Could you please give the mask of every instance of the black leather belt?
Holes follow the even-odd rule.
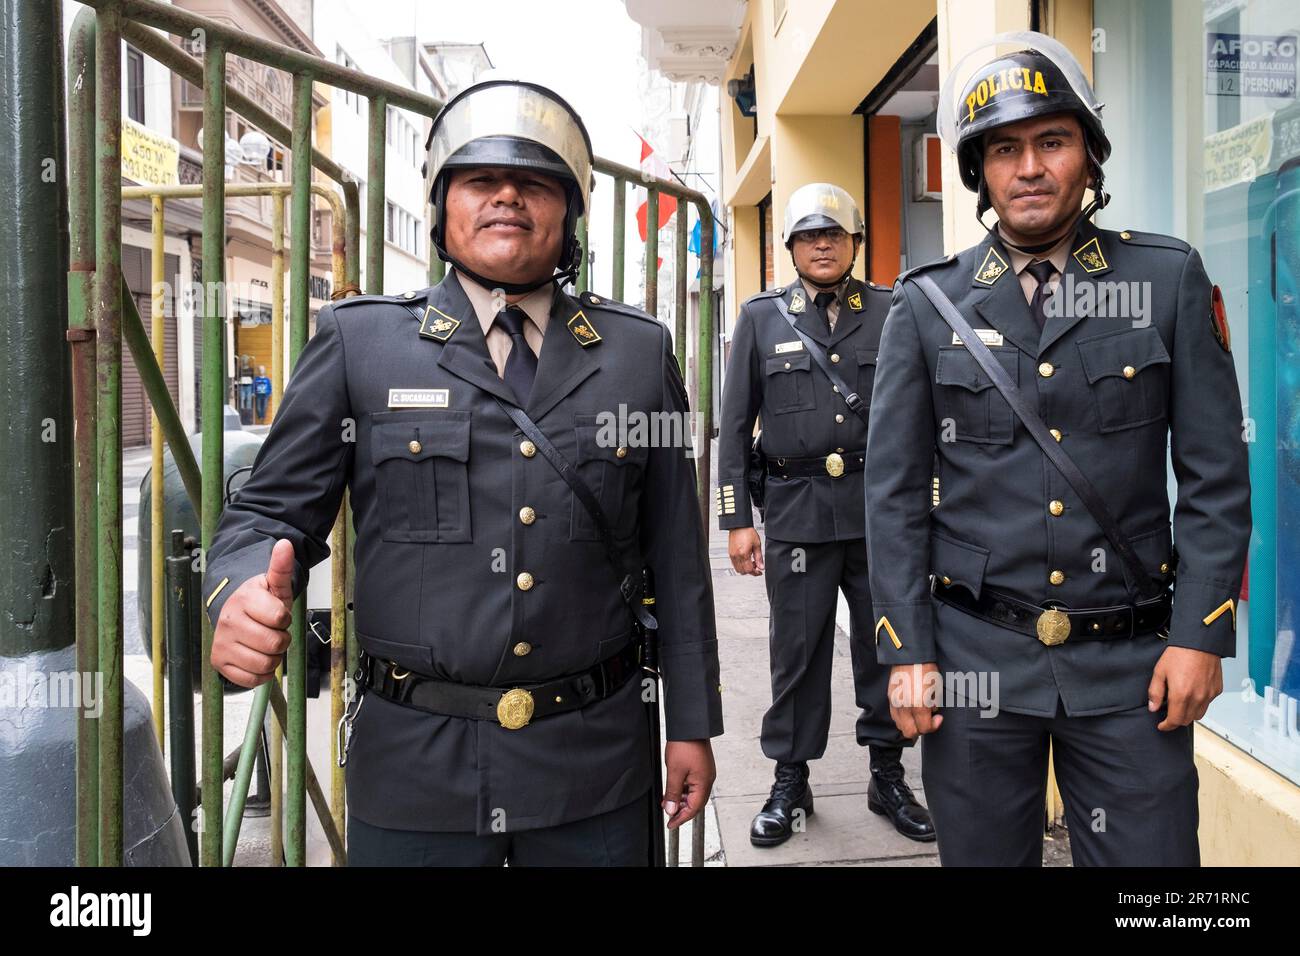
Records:
[[[639,668],[639,643],[634,639],[624,649],[585,672],[540,684],[508,688],[469,685],[446,681],[408,670],[388,661],[368,655],[364,666],[366,686],[390,702],[435,714],[482,720],[496,720],[507,729],[519,729],[535,719],[578,709],[614,694]]]
[[[865,451],[833,452],[825,456],[810,458],[768,457],[767,468],[770,475],[782,478],[829,476],[836,478],[848,473],[864,471]]]
[[[1046,645],[1053,646],[1067,642],[1121,639],[1164,631],[1171,617],[1172,595],[1167,591],[1155,599],[1133,605],[1088,609],[1038,606],[989,589],[983,589],[979,598],[975,598],[965,587],[958,585],[947,586],[935,578],[932,594],[940,601],[984,621],[1034,637]]]

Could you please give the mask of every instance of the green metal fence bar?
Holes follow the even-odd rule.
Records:
[[[674,218],[675,222],[675,318],[676,322],[674,340],[675,352],[679,368],[684,378],[686,373],[687,306],[689,278],[687,274],[688,254],[688,206],[682,203],[678,205]]]
[[[365,289],[368,294],[383,294],[386,206],[386,156],[387,100],[382,96],[376,96],[368,101],[368,151],[367,212],[366,216],[367,248]]]
[[[291,240],[290,367],[291,374],[306,343],[308,331],[311,197],[311,167],[310,160],[312,75],[298,73],[294,78],[292,109],[292,181],[290,231]],[[285,805],[285,853],[288,866],[304,866],[306,861],[305,802],[306,724],[306,653],[305,632],[306,605],[305,592],[294,601],[290,646],[285,662],[289,715],[285,727],[288,746],[287,793]]]
[[[626,214],[626,182],[623,178],[615,176],[613,180],[613,228],[611,297],[617,301],[622,301],[624,293]]]
[[[657,318],[658,306],[658,219],[659,191],[647,183],[647,197],[645,256],[645,311]]]
[[[211,547],[222,509],[224,453],[223,422],[226,386],[225,362],[226,332],[224,289],[224,228],[225,72],[226,50],[220,38],[209,35],[205,48],[203,84],[203,201],[202,205],[203,241],[201,312],[203,319],[203,358],[201,406],[202,458],[201,546],[204,557]],[[223,689],[220,677],[211,664],[214,629],[206,613],[201,615],[203,632],[201,670],[202,679],[201,778],[202,794],[200,856],[202,866],[219,866],[221,861],[223,761]]]
[[[69,326],[67,334],[71,350],[73,417],[80,427],[73,430],[75,553],[84,564],[74,577],[77,672],[84,674],[98,673],[98,577],[92,569],[98,568],[97,502],[95,413],[96,351],[92,286],[95,262],[95,166],[94,155],[96,108],[95,12],[84,8],[74,20],[67,51],[69,242]],[[99,719],[90,716],[86,708],[77,708],[76,804],[76,863],[81,867],[97,865],[99,858]]]
[[[103,681],[103,702],[99,724],[99,799],[101,818],[99,852],[101,866],[120,866],[123,861],[123,788],[122,559],[120,528],[122,491],[121,426],[121,205],[116,200],[121,184],[121,104],[120,13],[115,5],[106,3],[99,9],[96,24],[96,141],[95,186],[98,197],[112,197],[100,205],[96,219],[96,270],[93,284],[97,337],[96,435],[97,439],[99,598],[99,663]]]
[[[161,749],[166,754],[165,701],[165,579],[164,492],[163,469],[164,442],[159,409],[151,410],[150,438],[151,442],[151,529],[155,529],[150,540],[151,612],[151,647],[153,714],[156,735]],[[152,197],[151,202],[151,277],[152,281],[151,314],[154,357],[160,368],[165,367],[165,265],[164,250],[165,228],[164,205],[162,197]]]
[[[226,809],[223,830],[223,840],[222,865],[227,868],[232,866],[257,752],[259,748],[273,681],[260,685],[255,692],[247,723],[244,741],[240,753],[230,802]]]
[[[346,862],[346,850],[342,834],[335,828],[329,807],[318,779],[310,762],[304,756],[302,767],[304,779],[304,789],[311,800],[334,858]],[[270,705],[282,727],[287,726],[286,717],[287,706],[284,696],[275,682],[267,682],[270,689]]]

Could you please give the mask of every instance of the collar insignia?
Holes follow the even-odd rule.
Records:
[[[855,292],[847,298],[847,303],[854,312],[859,312],[863,309],[862,298],[860,292]]]
[[[995,247],[990,246],[983,262],[975,274],[975,281],[991,287],[1009,267],[1007,263],[1000,255]]]
[[[419,332],[421,336],[445,343],[460,325],[460,321],[429,305],[426,310]]]
[[[580,345],[585,348],[600,342],[601,338],[583,312],[580,310],[565,324]]]
[[[790,314],[799,314],[804,312],[806,308],[806,301],[803,292],[798,289],[792,290],[791,302],[789,308]]]
[[[1094,236],[1072,254],[1075,259],[1086,272],[1090,274],[1109,268],[1101,250],[1098,237]]]

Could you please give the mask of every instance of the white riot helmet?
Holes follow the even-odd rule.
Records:
[[[865,231],[864,221],[857,205],[848,192],[840,187],[829,183],[809,183],[792,192],[786,205],[782,238],[785,245],[789,249],[794,233],[798,232],[839,226],[851,235],[862,236]]]
[[[522,81],[495,79],[473,85],[452,98],[434,119],[426,145],[427,155],[423,170],[428,198],[434,209],[433,244],[440,257],[479,282],[512,293],[529,291],[545,283],[523,286],[477,275],[450,257],[446,250],[443,214],[450,170],[460,167],[497,166],[531,169],[557,177],[564,183],[568,200],[564,226],[566,239],[556,275],[547,281],[564,280],[576,276],[581,252],[576,229],[577,219],[587,211],[592,183],[593,153],[590,138],[580,117],[567,102],[546,87]]]

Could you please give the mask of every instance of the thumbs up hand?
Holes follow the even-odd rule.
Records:
[[[222,609],[215,629],[210,662],[226,678],[239,686],[252,688],[270,680],[289,646],[293,599],[292,582],[295,561],[292,543],[285,538],[275,542],[266,572],[248,579],[227,599]]]

